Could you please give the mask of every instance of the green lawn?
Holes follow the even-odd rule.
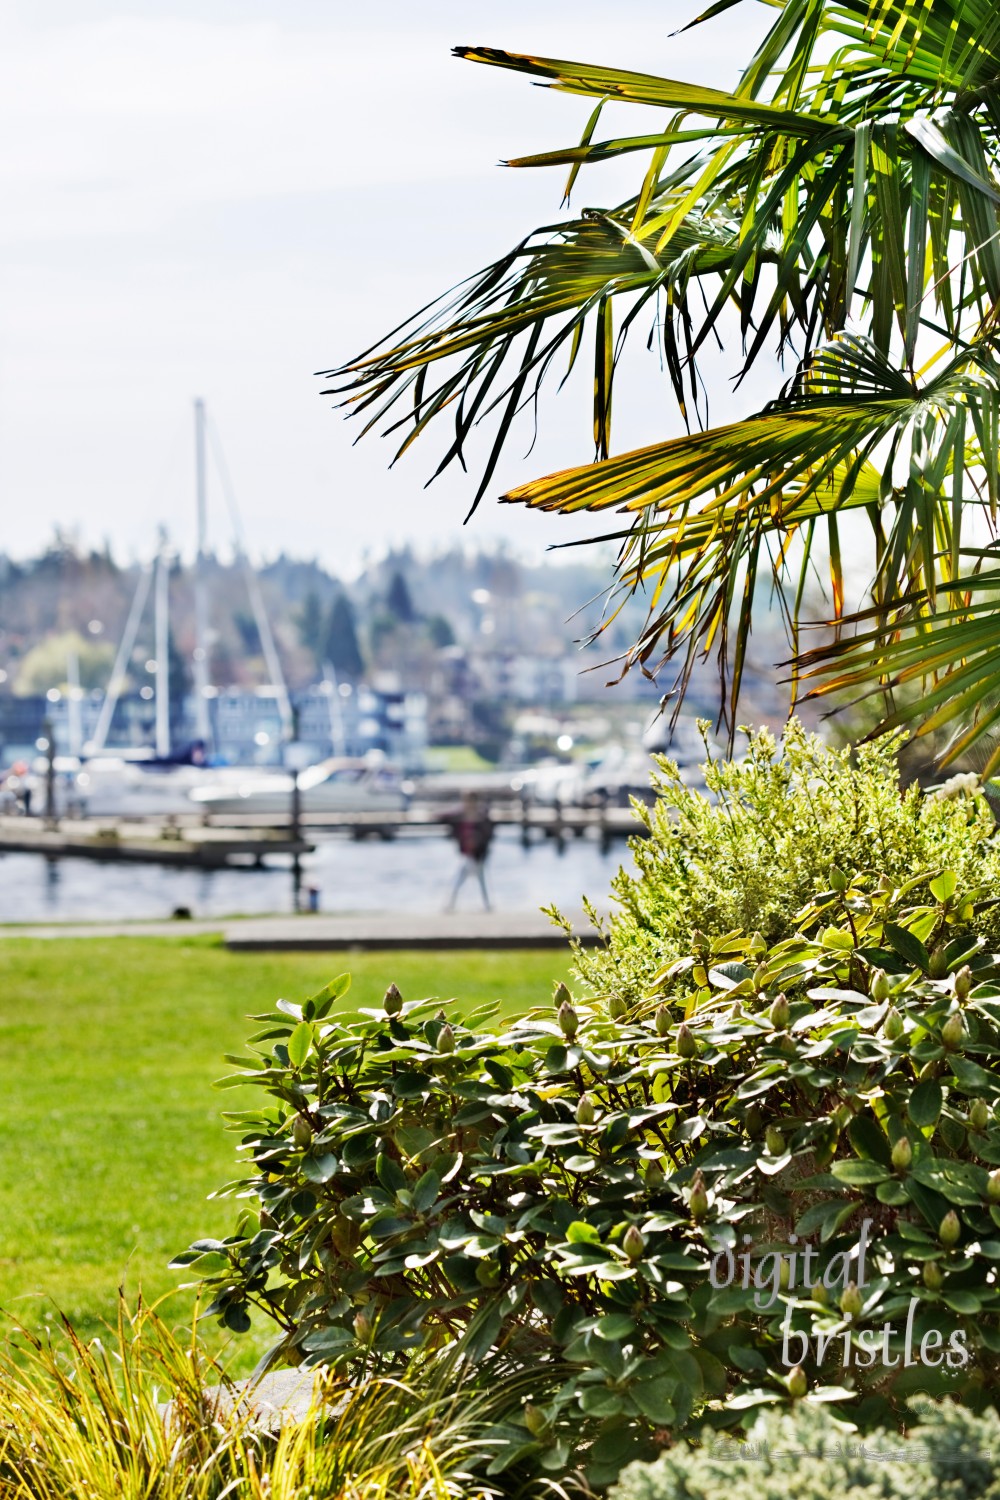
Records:
[[[302,1000],[346,968],[355,976],[347,1004],[378,1005],[389,981],[396,981],[406,998],[457,997],[464,1006],[502,997],[507,1011],[546,1002],[557,979],[566,977],[568,956],[558,951],[349,954],[232,954],[215,939],[0,940],[0,1308],[34,1327],[62,1310],[86,1334],[113,1314],[119,1282],[151,1299],[177,1286],[182,1277],[166,1268],[169,1258],[198,1235],[227,1234],[237,1211],[233,1201],[206,1202],[207,1194],[233,1176],[237,1138],[225,1132],[219,1112],[241,1107],[241,1094],[213,1090],[212,1081],[228,1070],[221,1054],[238,1051],[252,1029],[247,1013],[271,1008],[280,996]],[[179,1322],[188,1315],[192,1294],[184,1293],[169,1304]]]

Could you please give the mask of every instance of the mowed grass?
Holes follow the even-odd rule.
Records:
[[[114,1317],[118,1286],[152,1300],[177,1287],[184,1278],[166,1263],[196,1237],[230,1233],[238,1209],[234,1200],[206,1201],[208,1194],[236,1175],[237,1136],[225,1130],[220,1112],[250,1106],[257,1097],[250,1091],[217,1091],[212,1082],[230,1069],[221,1054],[239,1051],[254,1028],[247,1014],[272,1008],[279,997],[302,1000],[347,969],[354,979],[344,1007],[379,1004],[389,981],[397,983],[405,998],[455,997],[463,1008],[500,998],[507,1013],[547,1002],[555,982],[568,976],[568,951],[336,954],[229,954],[215,938],[76,940],[0,939],[0,1309],[32,1327],[57,1320],[61,1311],[86,1335]],[[191,1315],[192,1293],[179,1293],[163,1310],[178,1323]]]

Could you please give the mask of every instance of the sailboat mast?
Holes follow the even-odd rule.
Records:
[[[205,576],[205,561],[207,530],[205,437],[205,405],[203,399],[197,398],[195,402],[197,528],[197,549],[194,588],[196,645],[193,653],[196,737],[208,744],[211,737],[208,696],[209,677],[207,599]]]
[[[157,756],[163,758],[170,755],[169,654],[169,563],[164,546],[157,557],[154,609],[155,651],[156,668],[155,681],[155,743]]]
[[[81,754],[82,738],[81,689],[80,685],[79,656],[76,648],[71,648],[67,654],[67,673],[68,693],[67,710],[68,750],[70,755],[77,757]]]

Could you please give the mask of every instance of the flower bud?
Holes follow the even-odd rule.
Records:
[[[709,939],[701,930],[696,928],[692,933],[691,939],[692,947],[697,955],[706,954],[709,950]]]
[[[907,1136],[901,1136],[893,1146],[891,1155],[892,1167],[898,1172],[905,1172],[911,1165],[913,1153],[911,1144]]]
[[[559,1027],[566,1038],[571,1041],[575,1038],[578,1028],[578,1014],[568,1000],[564,1000],[559,1006],[557,1016]]]
[[[750,1138],[754,1138],[759,1134],[763,1124],[763,1113],[758,1103],[752,1103],[747,1110],[744,1119],[745,1130]]]
[[[523,1416],[525,1425],[532,1436],[539,1437],[544,1433],[548,1426],[548,1420],[543,1410],[529,1402],[523,1409]]]
[[[787,1028],[790,1017],[790,1008],[788,1000],[785,994],[781,992],[775,998],[770,1007],[769,1015],[772,1027],[777,1031],[783,1031]]]
[[[888,976],[882,968],[876,968],[871,977],[870,992],[873,999],[880,1003],[888,999],[891,992],[891,986]]]
[[[891,1042],[897,1040],[902,1036],[904,1029],[904,1023],[900,1014],[894,1007],[890,1007],[887,1012],[883,1024],[883,1033],[886,1039]]]
[[[553,998],[553,1004],[557,1010],[564,1004],[569,1004],[572,1000],[572,995],[565,983],[561,981],[554,987]]]
[[[990,1115],[989,1109],[985,1101],[981,1098],[977,1098],[972,1104],[969,1114],[969,1121],[972,1128],[978,1132],[983,1132],[989,1123]]]
[[[830,886],[833,891],[840,893],[844,891],[848,888],[848,878],[844,872],[835,865],[831,869],[829,879]]]
[[[938,1263],[934,1261],[926,1261],[923,1266],[922,1277],[925,1286],[932,1291],[940,1291],[944,1281],[944,1275]]]
[[[366,1312],[360,1310],[353,1319],[353,1327],[355,1335],[360,1343],[367,1344],[371,1341],[374,1329],[371,1321]]]
[[[682,1022],[677,1029],[675,1041],[676,1051],[681,1058],[689,1059],[697,1055],[699,1049],[694,1035],[687,1023]]]
[[[642,1234],[635,1225],[630,1225],[623,1238],[622,1245],[624,1252],[630,1261],[636,1261],[642,1258],[645,1248],[645,1240]]]
[[[657,1191],[666,1179],[662,1166],[658,1160],[650,1160],[646,1166],[644,1175],[646,1187],[651,1191]]]
[[[660,1004],[654,1014],[654,1022],[656,1034],[661,1037],[665,1037],[669,1034],[671,1027],[669,1012],[666,1005]]]
[[[608,999],[607,1006],[609,1017],[616,1020],[624,1017],[627,1013],[628,1008],[624,999],[619,994],[612,994]]]
[[[710,1204],[702,1173],[697,1171],[693,1180],[689,1200],[689,1208],[692,1218],[696,1221],[702,1220],[708,1212]]]
[[[956,996],[960,1000],[966,1000],[972,988],[972,971],[968,964],[964,964],[956,973],[954,977],[954,987]]]
[[[986,1185],[986,1195],[989,1201],[993,1203],[1000,1202],[1000,1167],[989,1174]]]
[[[437,1051],[442,1054],[454,1052],[455,1048],[455,1037],[453,1029],[450,1024],[446,1023],[439,1030],[437,1038]]]
[[[787,1387],[790,1395],[795,1399],[800,1399],[806,1395],[808,1388],[808,1381],[804,1370],[800,1365],[796,1365],[790,1372],[787,1381]]]
[[[949,1210],[941,1221],[938,1233],[941,1244],[946,1248],[953,1248],[959,1241],[961,1234],[961,1223],[954,1210]]]
[[[297,1114],[294,1119],[292,1133],[294,1145],[299,1149],[306,1149],[312,1143],[313,1132],[307,1119],[301,1114]]]
[[[860,1291],[856,1283],[852,1281],[847,1286],[840,1297],[839,1304],[841,1312],[854,1318],[860,1314],[863,1306],[863,1299]]]
[[[948,967],[945,948],[944,944],[937,944],[931,952],[929,958],[929,974],[932,979],[942,979],[947,975]]]
[[[821,1282],[814,1283],[810,1290],[811,1300],[822,1306],[828,1305],[829,1301],[829,1289]]]
[[[778,1127],[772,1124],[768,1126],[765,1132],[765,1146],[768,1154],[776,1157],[784,1154],[786,1147],[784,1135]]]
[[[948,1051],[955,1051],[960,1049],[965,1033],[964,1021],[960,1013],[956,1011],[949,1015],[941,1029],[941,1042]]]
[[[594,1101],[591,1095],[584,1093],[579,1099],[575,1113],[575,1117],[578,1124],[587,1126],[594,1123],[596,1116]]]
[[[748,951],[751,956],[759,959],[767,952],[767,943],[760,931],[756,930],[751,936],[748,948]]]
[[[384,994],[383,1005],[386,1015],[393,1016],[399,1013],[403,1004],[401,992],[395,983],[391,983]]]
[[[760,991],[766,984],[769,971],[766,964],[762,963],[756,967],[753,976],[753,983],[756,991]]]

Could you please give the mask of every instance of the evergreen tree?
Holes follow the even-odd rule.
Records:
[[[302,644],[312,652],[318,665],[321,659],[324,640],[324,623],[322,607],[316,591],[311,589],[305,596],[301,609],[297,615],[296,622]]]
[[[443,614],[436,614],[429,617],[426,622],[427,634],[433,646],[439,649],[445,648],[455,644],[455,633],[448,619]]]
[[[177,728],[183,716],[185,698],[192,690],[192,677],[186,656],[178,648],[173,630],[169,629],[167,638],[169,718],[172,736],[176,736]]]
[[[358,639],[353,609],[345,594],[339,593],[331,608],[323,645],[323,660],[329,662],[339,677],[353,679],[361,677],[365,668]]]
[[[391,578],[386,600],[386,606],[390,614],[401,624],[411,624],[418,618],[406,580],[401,571],[396,570]]]

